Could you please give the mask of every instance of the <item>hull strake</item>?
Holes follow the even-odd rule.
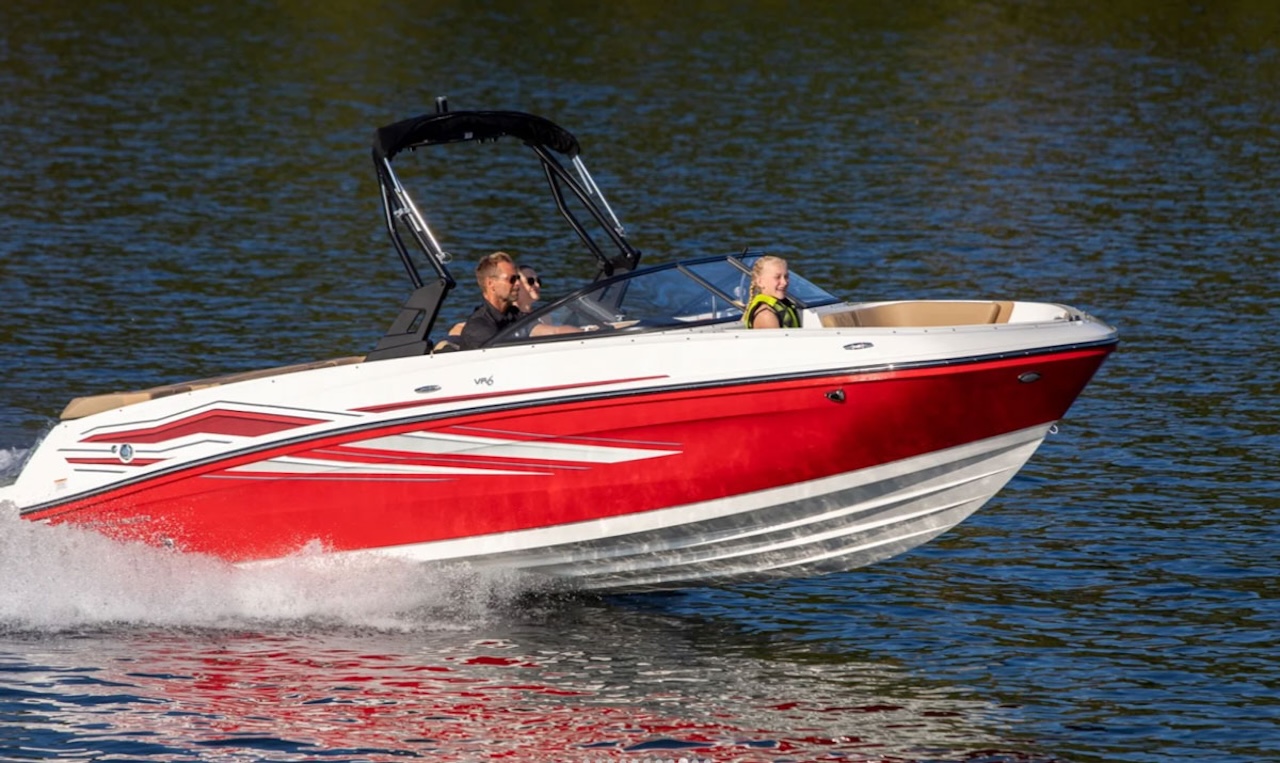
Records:
[[[283,557],[316,542],[333,551],[385,549],[560,526],[710,502],[851,473],[1050,423],[1060,418],[1103,360],[1106,348],[953,367],[731,386],[719,390],[655,393],[631,398],[543,401],[521,408],[399,421],[366,431],[347,431],[194,467],[29,516],[92,526],[111,536],[244,561]],[[1042,374],[1034,385],[1017,381],[1026,369]],[[749,446],[759,440],[779,443],[763,453]],[[825,396],[838,388],[846,392],[842,403]]]

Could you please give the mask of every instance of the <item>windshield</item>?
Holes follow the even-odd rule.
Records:
[[[564,326],[577,328],[608,327],[632,330],[661,329],[741,321],[751,282],[750,268],[760,254],[744,256],[718,257],[668,264],[626,273],[594,284],[524,318],[494,339],[493,344],[527,341],[539,335],[538,325]],[[788,296],[802,308],[835,303],[839,299],[791,271]]]

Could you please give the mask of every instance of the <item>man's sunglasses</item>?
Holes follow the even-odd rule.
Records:
[[[509,284],[514,285],[519,284],[522,278],[528,285],[541,287],[542,283],[540,277],[535,277],[531,278],[522,276],[517,273],[506,278]],[[496,275],[495,278],[502,278],[502,275]]]

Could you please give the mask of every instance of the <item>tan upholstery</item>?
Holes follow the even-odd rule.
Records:
[[[827,327],[923,327],[1007,323],[1014,303],[1007,301],[982,301],[962,302],[926,301],[922,300],[892,303],[854,309],[822,316],[822,324]]]
[[[1008,323],[1012,314],[1014,302],[1005,300],[994,303],[998,306],[998,313],[992,323]]]
[[[364,360],[364,356],[351,356],[267,369],[263,369],[155,387],[138,391],[116,392],[73,399],[64,409],[61,415],[61,420],[69,420],[149,400],[235,382],[250,380],[314,369],[358,363]]]
[[[828,313],[821,316],[822,326],[830,328],[857,327],[856,310],[846,310],[838,313]]]
[[[991,323],[998,313],[998,306],[993,303],[955,303],[903,302],[862,309],[855,314],[859,327],[882,327],[905,326],[917,327]]]

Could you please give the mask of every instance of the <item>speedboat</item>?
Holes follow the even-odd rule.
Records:
[[[1115,329],[1079,309],[1060,304],[998,299],[844,301],[792,271],[789,292],[802,318],[799,329],[747,329],[741,318],[758,252],[745,251],[639,267],[640,255],[583,162],[577,138],[547,118],[514,111],[452,111],[439,99],[435,111],[377,129],[372,149],[386,229],[412,287],[402,308],[368,354],[73,399],[1,496],[29,521],[87,527],[113,538],[254,565],[296,557],[387,558],[515,571],[554,586],[624,593],[842,572],[901,554],[949,530],[983,505],[1025,464],[1118,343]],[[557,211],[591,260],[594,279],[526,316],[475,350],[456,350],[440,310],[455,286],[448,255],[392,164],[416,149],[442,150],[452,143],[520,143],[537,157]],[[536,327],[548,323],[580,331],[540,335]]]

